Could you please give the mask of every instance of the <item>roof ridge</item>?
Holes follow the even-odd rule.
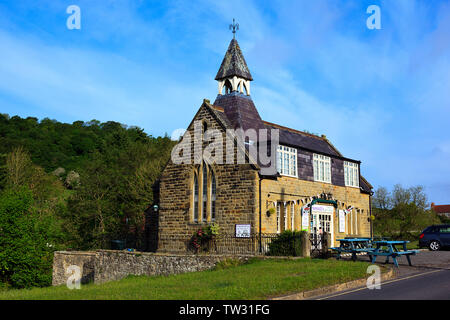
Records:
[[[295,133],[299,133],[302,134],[319,139],[326,141],[328,140],[320,136],[302,131],[294,129],[277,124],[263,120],[262,119],[263,123],[277,127],[291,131]]]

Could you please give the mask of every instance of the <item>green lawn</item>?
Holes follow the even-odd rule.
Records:
[[[98,285],[90,284],[82,285],[80,290],[69,290],[66,286],[0,291],[0,299],[153,299],[186,299],[190,300],[201,299],[262,299],[284,294],[303,291],[365,277],[369,263],[360,261],[337,261],[333,259],[325,260],[304,258],[295,260],[279,259],[254,259],[246,264],[222,269],[168,276],[149,277],[145,276],[130,276],[122,280]]]
[[[407,244],[407,249],[419,249],[419,240],[415,240],[413,241],[412,241],[408,243]]]

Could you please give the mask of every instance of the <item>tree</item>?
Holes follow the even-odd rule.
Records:
[[[2,282],[5,282],[16,288],[21,288],[35,286],[46,286],[51,284],[52,275],[51,272],[53,252],[58,247],[53,245],[53,237],[50,233],[53,229],[50,221],[46,220],[44,224],[32,210],[33,197],[31,191],[24,187],[12,189],[4,191],[0,196],[0,278]]]
[[[6,162],[7,173],[6,174],[7,184],[10,186],[18,186],[26,184],[27,178],[31,175],[32,163],[30,158],[28,154],[22,147],[18,147],[11,152],[7,157]]]
[[[398,184],[394,186],[392,193],[389,193],[386,188],[380,187],[374,192],[373,207],[373,212],[375,216],[374,227],[375,233],[382,236],[388,236],[394,238],[414,239],[416,234],[425,228],[425,227],[438,222],[438,218],[436,214],[428,208],[427,197],[422,186],[414,186],[409,188],[405,188]]]
[[[373,206],[376,208],[386,210],[390,208],[391,208],[391,196],[390,194],[385,187],[380,187],[375,191],[373,199]]]

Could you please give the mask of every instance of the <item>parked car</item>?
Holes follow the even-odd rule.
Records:
[[[427,227],[419,236],[419,247],[428,247],[430,250],[435,251],[439,250],[443,247],[450,246],[450,225],[446,224],[447,225],[435,225]]]

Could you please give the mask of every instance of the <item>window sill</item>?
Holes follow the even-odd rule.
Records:
[[[192,221],[188,222],[188,225],[191,226],[202,226],[210,224],[215,222],[215,220],[210,220],[212,221],[199,221],[201,222],[196,221]]]
[[[314,182],[324,183],[331,184],[333,183],[330,181],[326,181],[314,180]]]
[[[294,178],[297,178],[298,180],[298,175],[291,175],[280,173],[278,173],[282,176]]]

